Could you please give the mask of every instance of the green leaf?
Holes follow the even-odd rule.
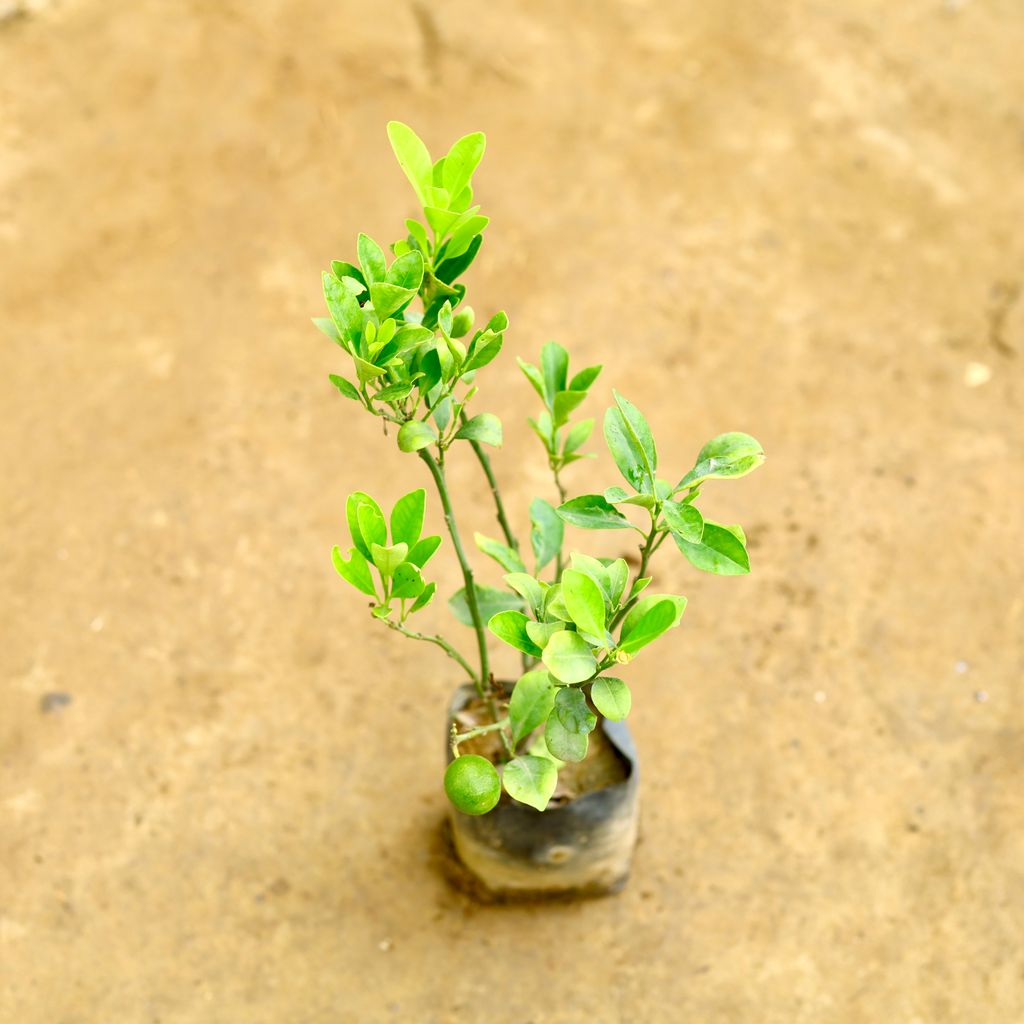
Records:
[[[480,368],[491,362],[500,352],[503,342],[503,336],[485,333],[473,343],[469,351],[468,357],[463,367],[464,374]]]
[[[356,547],[365,558],[370,558],[369,540],[365,540],[359,526],[358,509],[360,505],[366,504],[376,511],[383,523],[383,516],[376,502],[365,492],[357,491],[349,495],[346,502],[346,517],[352,540]],[[386,542],[386,533],[384,538]]]
[[[561,621],[551,622],[541,622],[527,621],[526,628],[527,634],[537,647],[543,650],[552,636],[557,632],[563,631],[566,627],[566,623]]]
[[[565,762],[581,762],[586,756],[589,743],[589,735],[585,732],[574,732],[566,729],[553,711],[546,720],[544,736],[546,747],[550,754]]]
[[[621,603],[625,588],[628,581],[629,569],[625,560],[620,558],[610,562],[607,566],[609,585],[608,595],[610,604],[613,609],[618,607]]]
[[[390,529],[392,543],[404,542],[412,549],[421,536],[425,509],[425,490],[421,488],[404,495],[396,502],[390,517]]]
[[[384,578],[390,578],[394,572],[406,559],[408,552],[408,545],[401,543],[389,546],[371,542],[371,552],[373,562]]]
[[[534,497],[530,505],[531,535],[531,544],[536,561],[535,572],[540,572],[561,550],[564,537],[564,524],[558,513],[552,505],[543,499]]]
[[[365,360],[358,356],[353,355],[353,359],[356,369],[358,378],[361,384],[365,386],[369,382],[377,377],[387,373],[386,367],[381,366],[377,366]]]
[[[599,712],[607,719],[611,721],[621,721],[627,717],[631,708],[631,693],[626,683],[620,679],[612,677],[601,677],[593,682],[591,689],[591,700]]]
[[[738,478],[754,470],[766,460],[763,448],[755,438],[742,432],[729,432],[718,436],[707,442],[698,454],[695,466],[684,477],[675,489],[694,486],[709,478]]]
[[[469,183],[484,154],[486,140],[483,132],[474,132],[463,137],[453,144],[444,160],[442,179],[443,186],[453,197],[458,195]]]
[[[529,620],[523,612],[515,610],[508,610],[496,613],[488,620],[487,625],[491,633],[507,644],[533,657],[540,657],[541,649],[535,645],[527,633],[526,625]]]
[[[599,641],[604,637],[606,626],[606,615],[605,598],[597,583],[587,575],[575,569],[568,569],[563,572],[561,581],[563,598],[570,616],[580,631]]]
[[[359,533],[364,543],[368,547],[371,561],[375,561],[372,556],[373,545],[384,545],[387,541],[387,531],[383,515],[377,505],[364,502],[358,505],[356,512]]]
[[[543,607],[545,587],[542,583],[526,572],[512,572],[503,577],[504,582],[512,589],[522,596],[527,602],[534,614],[539,618]]]
[[[424,214],[430,226],[435,233],[438,240],[443,239],[453,224],[459,219],[460,213],[433,205],[424,205]]]
[[[336,545],[332,550],[332,559],[335,569],[344,579],[363,593],[376,597],[376,591],[367,561],[360,551],[355,548],[350,548],[348,561],[343,558],[339,549]]]
[[[602,561],[578,552],[572,552],[571,557],[571,568],[589,577],[597,586],[602,594],[610,600],[611,588],[608,570]]]
[[[592,432],[594,421],[591,417],[573,425],[568,432],[563,448],[563,453],[570,454],[578,450],[589,438]]]
[[[330,374],[329,378],[331,382],[339,391],[344,396],[358,402],[361,401],[359,392],[354,385],[344,378],[338,375]]]
[[[332,274],[344,283],[346,278],[354,282],[359,286],[358,290],[354,290],[352,293],[358,296],[361,292],[366,290],[366,282],[361,270],[349,262],[334,260],[331,265]],[[352,288],[355,286],[349,285],[348,287]]]
[[[520,368],[542,400],[546,402],[544,377],[536,366],[525,361],[517,356],[517,362]]]
[[[409,613],[411,614],[421,610],[430,604],[436,592],[436,584],[430,581],[424,588],[410,608]]]
[[[491,413],[481,413],[471,418],[460,428],[455,437],[474,441],[500,447],[502,443],[502,427],[501,422],[497,416]]]
[[[623,622],[617,649],[631,655],[656,639],[666,631],[678,625],[686,605],[686,598],[671,595],[652,595],[638,601]]]
[[[561,687],[557,692],[554,705],[553,712],[565,729],[570,732],[579,733],[587,733],[592,732],[597,723],[597,718],[590,710],[583,692],[579,689],[571,687]]]
[[[645,577],[636,579],[631,588],[628,600],[632,600],[634,597],[638,597],[649,585],[652,581],[653,577]]]
[[[564,391],[566,387],[568,364],[569,360],[567,351],[560,345],[554,342],[548,342],[543,347],[541,353],[541,365],[543,373],[543,397],[549,409],[553,409],[556,395],[559,391]]]
[[[563,598],[561,583],[551,585],[545,595],[543,612],[545,619],[555,618],[564,623],[570,623],[571,619]]]
[[[312,322],[319,330],[336,343],[347,348],[347,344],[343,342],[341,333],[338,328],[333,319],[329,317],[312,317]]]
[[[416,296],[416,290],[385,282],[378,282],[370,285],[370,296],[374,311],[380,320],[386,319],[406,305]]]
[[[553,412],[553,421],[556,429],[566,424],[572,411],[579,406],[586,397],[586,391],[578,391],[564,390],[555,394]]]
[[[411,549],[407,557],[408,560],[422,569],[434,554],[441,543],[441,538],[435,535],[420,539]]]
[[[436,279],[450,286],[472,263],[478,252],[483,240],[481,235],[476,235],[471,241],[466,250],[459,257],[447,258],[434,270]]]
[[[517,745],[546,720],[554,706],[556,688],[545,669],[537,669],[523,674],[514,686],[508,709],[511,726],[513,747]]]
[[[403,561],[394,570],[391,597],[405,599],[414,598],[421,594],[425,587],[420,570],[416,565],[408,561]]]
[[[498,612],[509,610],[522,610],[523,602],[518,596],[499,589],[475,585],[475,591],[482,622],[486,624]],[[472,627],[473,623],[466,598],[466,591],[463,586],[449,600],[449,605],[457,620],[464,625]]]
[[[421,223],[413,219],[408,219],[404,222],[410,235],[422,253],[429,253],[430,247],[425,228]]]
[[[410,420],[402,425],[398,433],[398,447],[404,452],[414,452],[428,447],[436,442],[438,438],[436,428],[428,422],[416,420]]]
[[[591,678],[595,673],[597,663],[590,645],[576,632],[562,631],[552,636],[543,652],[543,662],[553,676],[558,680],[567,684],[579,683]]]
[[[617,405],[605,411],[604,430],[606,442],[616,464],[623,476],[638,492],[653,493],[654,485],[654,473],[657,462],[653,440],[649,427],[639,411],[620,395],[613,391]]]
[[[492,558],[508,573],[526,573],[526,567],[519,555],[511,548],[478,532],[474,534],[474,539],[478,549]]]
[[[397,258],[385,274],[387,283],[416,292],[420,288],[424,272],[423,258],[418,251],[413,250]]]
[[[331,274],[323,273],[323,291],[328,310],[339,334],[341,342],[349,351],[362,332],[362,312],[356,297],[336,278]]]
[[[666,523],[674,536],[688,542],[700,543],[704,529],[704,520],[699,510],[693,505],[683,504],[670,500],[664,500],[662,507]]]
[[[433,165],[427,148],[411,128],[399,121],[390,121],[387,127],[388,136],[399,164],[412,185],[421,204],[425,205],[427,201],[427,190],[432,182]]]
[[[602,365],[596,365],[584,369],[576,374],[570,381],[568,386],[570,391],[581,391],[586,392],[596,379],[602,370]]]
[[[371,286],[376,282],[384,281],[386,277],[386,262],[383,250],[376,242],[364,233],[360,233],[358,237],[357,246],[358,257],[365,282]]]
[[[513,799],[532,807],[539,811],[544,811],[557,784],[558,769],[551,759],[543,757],[524,755],[512,759],[505,766],[502,773],[502,779],[505,790]]]
[[[629,520],[600,495],[590,494],[571,499],[563,504],[556,510],[561,519],[573,525],[587,529],[626,529],[633,528]]]
[[[681,551],[691,564],[702,571],[722,575],[740,575],[750,572],[749,558],[743,538],[734,531],[739,528],[725,526],[706,519],[700,543],[692,543],[682,539],[679,535],[673,533],[673,538]]]

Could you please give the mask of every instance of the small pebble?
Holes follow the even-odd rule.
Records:
[[[105,622],[103,616],[98,616],[92,620],[89,627],[91,631],[98,633],[104,628]]]
[[[827,694],[823,691],[819,690],[814,693],[813,698],[815,702],[819,703],[824,703],[827,699]]]
[[[969,664],[964,660],[957,660],[954,665],[955,671],[959,674],[963,674],[967,672],[969,668]]]
[[[53,691],[44,694],[40,699],[39,704],[41,712],[46,713],[57,711],[68,705],[72,702],[72,697],[69,693],[58,691]]]
[[[967,387],[976,388],[986,383],[992,378],[992,371],[990,367],[985,364],[977,362],[969,362],[966,367],[964,373],[964,382]]]
[[[393,947],[393,941],[389,938],[387,938],[378,943],[378,947],[380,951],[385,952],[390,952]]]
[[[988,692],[983,690],[979,690],[974,692],[974,698],[976,702],[981,703],[986,702],[989,698]]]

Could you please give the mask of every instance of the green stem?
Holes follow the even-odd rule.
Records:
[[[519,552],[519,545],[508,521],[498,485],[489,457],[483,450],[479,442],[471,441],[471,446],[482,468],[487,480],[495,503],[497,519],[501,528],[507,544],[515,551]],[[467,422],[467,418],[464,412],[460,416],[462,424]]]
[[[454,722],[452,726],[451,745],[453,756],[458,757],[458,744],[475,737],[504,729],[511,722],[507,716],[490,724],[472,729],[464,733],[458,734]]]
[[[566,500],[567,492],[560,479],[560,467],[557,467],[554,463],[550,463],[553,473],[554,479],[559,495],[559,505],[564,504]],[[561,546],[556,555],[556,570],[554,580],[555,584],[560,581],[565,565]]]
[[[474,670],[460,653],[440,635],[427,635],[409,629],[397,622],[385,618],[383,620],[388,627],[409,638],[430,643],[440,647],[451,658],[457,662],[469,677],[474,678]]]
[[[647,567],[651,556],[665,536],[658,537],[659,532],[657,526],[657,514],[653,514],[651,529],[640,548],[640,563],[631,587],[640,579],[646,575]],[[613,618],[609,626],[609,631],[613,630],[632,608],[638,599],[638,595],[627,602]]]

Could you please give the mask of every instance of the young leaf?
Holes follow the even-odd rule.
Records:
[[[591,494],[571,499],[563,504],[556,510],[561,519],[573,525],[587,529],[626,529],[633,528],[631,523],[601,495]]]
[[[563,761],[570,762],[581,762],[586,756],[589,743],[589,735],[585,732],[574,732],[566,729],[559,719],[556,713],[552,712],[547,719],[544,736],[547,751],[552,755]]]
[[[435,535],[422,538],[412,547],[407,557],[408,560],[422,569],[434,554],[441,543],[441,538]]]
[[[397,258],[388,270],[385,278],[388,283],[404,289],[418,291],[422,281],[424,270],[423,258],[418,251],[413,250]]]
[[[570,454],[578,450],[589,438],[593,428],[594,420],[590,418],[581,421],[573,425],[568,432],[563,449],[563,454]]]
[[[391,597],[404,599],[415,598],[424,590],[425,586],[419,567],[408,561],[403,561],[394,570]]]
[[[674,536],[688,542],[697,543],[701,541],[704,528],[704,520],[699,510],[693,505],[683,504],[670,500],[664,500],[662,507],[666,523]]]
[[[499,589],[475,585],[475,591],[478,608],[483,622],[487,623],[496,613],[507,610],[522,610],[523,602],[518,596]],[[473,623],[466,598],[466,592],[463,586],[449,600],[449,606],[458,621],[464,625],[472,627]]]
[[[332,340],[343,347],[347,347],[347,343],[342,340],[342,335],[333,319],[329,317],[312,317],[312,322],[319,330]]]
[[[569,614],[580,631],[598,640],[604,637],[606,625],[606,611],[604,595],[596,582],[587,575],[575,569],[566,569],[562,576],[562,594]]]
[[[517,357],[517,362],[522,371],[536,391],[541,399],[546,402],[545,387],[544,377],[537,367]]]
[[[628,579],[629,571],[626,561],[620,558],[610,562],[606,568],[608,574],[609,584],[608,596],[610,604],[613,610],[620,605]]]
[[[599,677],[591,686],[591,700],[599,712],[607,719],[611,721],[621,721],[627,717],[631,708],[631,694],[627,685],[620,679],[612,677]]]
[[[499,448],[502,443],[502,426],[498,417],[491,413],[482,413],[473,417],[461,426],[455,437],[488,444]]]
[[[357,252],[364,280],[370,286],[377,282],[384,281],[386,277],[386,262],[384,252],[376,242],[364,233],[360,233],[357,242]]]
[[[738,528],[725,526],[706,519],[700,543],[692,543],[682,539],[679,535],[673,533],[673,538],[684,555],[693,566],[703,571],[720,575],[741,575],[749,572],[749,558],[742,535],[735,532]]]
[[[508,573],[526,573],[526,567],[518,554],[511,548],[478,532],[474,534],[474,539],[478,549],[492,558]]]
[[[596,584],[600,591],[610,602],[611,588],[609,573],[604,563],[599,560],[578,552],[573,552],[571,556],[571,564],[573,569],[587,576]]]
[[[531,501],[530,508],[531,532],[531,544],[536,561],[535,572],[539,573],[560,552],[564,537],[564,523],[552,505],[543,499],[537,497]]]
[[[536,617],[539,618],[543,607],[546,586],[532,576],[524,572],[513,572],[502,577],[505,583],[525,599]]]
[[[371,543],[371,552],[374,564],[385,579],[391,577],[395,571],[406,559],[408,552],[408,546],[404,543],[388,546],[376,543]]]
[[[544,398],[549,409],[553,409],[556,395],[559,391],[564,391],[566,387],[568,364],[568,353],[562,346],[554,342],[548,342],[543,346],[541,354],[541,365],[543,373]]]
[[[521,611],[509,610],[500,612],[491,617],[487,624],[488,628],[494,635],[507,644],[533,657],[540,657],[541,649],[535,645],[528,635],[526,628],[528,619]]]
[[[360,401],[360,395],[355,386],[346,379],[338,375],[330,374],[329,378],[331,382],[339,391],[344,396],[358,402]]]
[[[397,160],[413,187],[422,205],[427,203],[427,190],[431,185],[433,166],[428,150],[413,130],[400,121],[390,121],[387,127],[388,136]]]
[[[586,391],[563,390],[556,393],[553,406],[553,421],[556,428],[564,426],[567,422],[572,411],[579,406],[586,397]]]
[[[484,154],[486,140],[483,132],[474,132],[463,137],[453,144],[444,160],[442,178],[443,187],[454,197],[458,195],[469,183]]]
[[[527,621],[526,626],[527,634],[537,647],[543,650],[552,636],[557,632],[563,631],[566,627],[566,623],[562,621],[548,622],[541,622]]]
[[[332,561],[337,572],[347,581],[365,594],[376,597],[376,591],[367,561],[360,551],[355,548],[350,548],[348,561],[343,558],[339,549],[336,545],[332,550]]]
[[[489,334],[485,333],[474,342],[469,351],[468,357],[463,366],[463,374],[467,373],[480,368],[491,362],[501,350],[503,339],[502,335]]]
[[[420,538],[423,524],[425,505],[425,491],[421,488],[404,495],[396,502],[390,517],[390,527],[392,543],[404,542],[412,549]]]
[[[508,710],[512,731],[513,746],[515,746],[546,720],[554,705],[556,688],[545,669],[537,669],[524,674],[516,683],[510,700]]]
[[[543,661],[548,670],[558,681],[568,684],[584,682],[594,675],[597,663],[590,645],[577,632],[563,631],[553,634],[543,652]]]
[[[760,466],[765,460],[763,448],[755,438],[742,432],[730,432],[715,437],[705,445],[698,454],[695,466],[685,476],[675,488],[692,487],[709,478],[737,478],[745,475]]]
[[[595,365],[584,369],[576,374],[569,382],[569,390],[586,392],[600,374],[602,367],[601,365]]]
[[[369,505],[380,517],[383,523],[383,516],[377,503],[365,492],[357,491],[349,495],[346,502],[346,517],[351,537],[355,546],[365,558],[370,559],[369,539],[364,539],[358,520],[358,508],[364,504]]]
[[[677,625],[685,608],[686,599],[679,597],[662,597],[653,596],[638,603],[624,620],[617,649],[630,655],[650,643],[669,629]]]
[[[365,502],[358,505],[356,512],[356,517],[360,536],[369,549],[372,557],[372,549],[374,545],[384,545],[387,541],[387,530],[383,516],[378,505]]]
[[[358,301],[348,289],[332,274],[323,273],[323,291],[328,310],[340,336],[338,340],[349,350],[362,331],[362,313]]]
[[[423,589],[409,610],[410,614],[421,610],[430,604],[436,591],[436,584],[430,581]]]
[[[539,811],[544,811],[557,784],[558,769],[551,759],[524,754],[513,759],[504,767],[502,775],[504,788],[513,799],[532,807]]]
[[[399,311],[415,297],[416,293],[414,289],[401,287],[387,282],[379,282],[370,285],[370,296],[374,311],[380,320],[386,319]]]
[[[404,452],[414,452],[434,444],[438,438],[436,428],[430,423],[417,420],[409,420],[402,425],[398,433],[398,447]]]

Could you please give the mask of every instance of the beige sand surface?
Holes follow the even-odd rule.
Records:
[[[5,0],[0,14],[0,1021],[21,1024],[1015,1024],[1024,1020],[1024,437],[1024,10],[1017,0],[658,2],[375,3],[267,0]],[[372,627],[328,563],[348,491],[362,487],[389,502],[425,477],[326,383],[339,355],[307,322],[320,312],[318,273],[332,257],[350,258],[357,230],[392,239],[413,203],[383,136],[388,117],[408,119],[436,150],[470,128],[490,135],[478,193],[493,221],[470,287],[478,311],[509,310],[507,350],[481,383],[509,438],[497,466],[521,529],[529,498],[552,491],[524,422],[533,395],[513,364],[552,337],[605,368],[592,413],[615,384],[649,413],[665,465],[685,469],[707,436],[742,428],[762,438],[771,460],[755,477],[708,492],[708,514],[748,525],[755,570],[744,580],[701,577],[676,557],[662,562],[661,584],[691,597],[684,627],[661,653],[630,667],[644,771],[643,836],[630,889],[614,900],[553,908],[481,909],[445,888],[434,863],[444,704],[456,681],[444,659]],[[491,529],[491,511],[468,459],[451,470],[470,495],[463,528]],[[605,456],[569,473],[578,492],[616,482]]]

